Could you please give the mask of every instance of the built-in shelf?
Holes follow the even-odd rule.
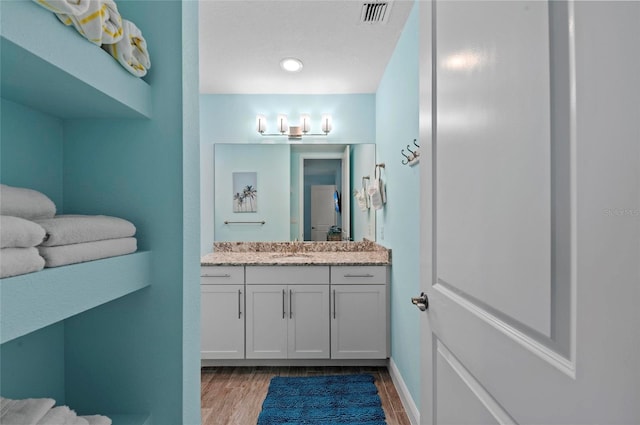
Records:
[[[0,343],[4,343],[69,317],[126,295],[150,285],[151,279],[151,252],[138,252],[132,254],[43,270],[38,272],[13,277],[0,280],[0,308],[2,312],[2,319],[0,325]]]
[[[54,14],[31,1],[5,1],[0,3],[1,65],[1,98],[25,105],[60,118],[147,118],[151,116],[151,89],[147,83],[129,73],[105,51],[83,38],[74,28],[63,25]]]

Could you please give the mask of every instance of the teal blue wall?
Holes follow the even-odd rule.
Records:
[[[63,210],[63,175],[62,171],[63,151],[63,126],[61,120],[19,104],[2,99],[2,109],[0,133],[0,182],[7,185],[30,188],[43,192],[53,200],[59,212]]]
[[[333,129],[329,136],[318,138],[322,141],[341,143],[372,143],[375,139],[375,96],[371,94],[301,95],[266,94],[262,95],[212,95],[202,94],[200,98],[201,143],[261,143],[269,139],[258,134],[256,130],[256,115],[263,114],[267,117],[267,133],[276,133],[276,119],[278,114],[288,114],[289,125],[298,123],[300,114],[306,113],[310,115],[312,120],[311,133],[321,133],[320,123],[321,115],[327,113],[332,115]]]
[[[63,204],[63,124],[61,120],[19,104],[1,99],[0,130],[0,182],[14,186],[31,188],[43,192],[53,200],[61,213]],[[0,346],[1,365],[0,372],[0,393],[5,397],[30,397],[47,396],[65,402],[64,362],[64,323],[58,323]]]
[[[53,398],[59,404],[65,404],[64,347],[64,323],[60,322],[0,345],[1,356],[0,373],[2,380],[0,387],[0,393],[3,397],[16,399],[25,398]]]
[[[287,183],[290,179],[289,160],[290,156],[289,145],[254,145],[216,144],[215,149],[215,229],[216,241],[289,241],[289,212],[290,191]],[[257,172],[257,213],[233,213],[232,172]],[[225,220],[232,221],[265,221],[265,225],[243,224],[224,225]]]
[[[391,314],[392,358],[399,370],[415,402],[419,405],[420,395],[420,363],[419,320],[418,310],[407,301],[419,291],[419,266],[420,258],[418,230],[420,223],[419,205],[420,189],[419,166],[413,167],[401,165],[401,150],[418,138],[419,125],[418,44],[418,2],[416,2],[383,77],[376,94],[376,129],[377,161],[387,164],[382,174],[387,186],[387,203],[384,209],[377,213],[377,237],[379,242],[392,250],[393,256],[391,295]]]
[[[109,214],[129,219],[136,225],[139,250],[152,250],[152,282],[150,287],[67,320],[65,326],[67,402],[81,412],[90,412],[99,407],[107,411],[152,412],[153,423],[171,425],[183,423],[183,417],[199,417],[192,400],[189,415],[183,407],[185,388],[193,395],[197,370],[183,376],[185,364],[197,367],[193,361],[195,346],[183,352],[184,337],[192,341],[198,328],[198,319],[184,323],[184,305],[192,306],[195,301],[182,298],[193,293],[185,287],[198,287],[198,270],[197,257],[189,263],[183,263],[185,254],[197,250],[197,236],[187,226],[198,226],[192,212],[197,210],[197,183],[184,167],[199,168],[194,136],[184,142],[183,104],[190,98],[183,91],[183,78],[194,78],[193,71],[183,74],[188,67],[197,69],[197,63],[183,63],[182,1],[144,2],[126,1],[118,3],[121,13],[140,27],[148,43],[153,67],[145,79],[151,87],[152,119],[136,120],[99,119],[69,120],[64,122],[64,202],[69,212]],[[190,110],[196,114],[197,103]],[[102,399],[95,394],[106,394]]]

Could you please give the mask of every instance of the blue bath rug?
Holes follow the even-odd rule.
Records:
[[[271,379],[268,392],[256,425],[386,425],[385,417],[374,381],[374,376],[367,374],[358,375],[343,375],[300,377],[275,377]]]

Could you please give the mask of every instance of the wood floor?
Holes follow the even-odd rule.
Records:
[[[206,367],[201,369],[201,401],[202,425],[255,425],[272,376],[304,376],[361,373],[368,373],[374,376],[388,425],[411,425],[387,369],[383,367]]]

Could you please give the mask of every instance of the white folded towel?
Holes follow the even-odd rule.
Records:
[[[22,248],[33,247],[39,244],[44,240],[45,234],[45,230],[37,223],[22,218],[10,216],[0,216],[0,248]]]
[[[61,14],[80,15],[84,14],[88,9],[90,5],[90,0],[32,0],[36,3],[52,12]]]
[[[122,24],[123,28],[123,36],[121,40],[114,44],[103,44],[102,48],[108,52],[126,69],[135,76],[141,77],[145,76],[151,64],[146,42],[140,30],[135,24],[123,18]]]
[[[50,218],[54,216],[56,212],[56,205],[44,194],[35,190],[16,187],[0,184],[0,215],[14,216],[29,219]]]
[[[39,254],[38,249],[34,247],[28,248],[4,248],[0,249],[0,278],[4,278],[39,271],[43,269],[45,265],[45,261]]]
[[[83,418],[87,420],[89,424],[90,425],[111,425],[113,421],[109,418],[105,416],[101,415],[92,415],[90,416],[84,416],[80,417]]]
[[[77,416],[77,414],[67,406],[60,406],[52,408],[44,416],[36,425],[88,425],[90,424],[88,420],[82,417]]]
[[[43,227],[46,232],[46,239],[40,244],[43,246],[57,246],[89,242],[101,240],[129,237],[135,235],[136,229],[134,225],[127,220],[115,217],[100,215],[91,216],[89,215],[60,215],[50,219],[34,220],[37,224]]]
[[[137,239],[130,237],[126,238],[112,239],[99,241],[57,246],[51,247],[39,246],[38,250],[40,254],[45,260],[45,267],[54,267],[100,259],[133,253],[137,248]]]
[[[54,406],[55,402],[53,399],[47,398],[30,399],[14,400],[0,397],[0,424],[15,425],[30,425],[37,424],[40,419]]]
[[[85,12],[79,13],[56,13],[56,15],[61,22],[68,26],[73,25],[77,31],[89,41],[99,46],[103,44],[111,44],[116,43],[122,39],[123,35],[122,19],[116,4],[113,0],[83,0],[89,4]]]

